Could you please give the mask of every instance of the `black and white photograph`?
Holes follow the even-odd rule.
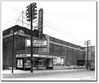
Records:
[[[1,3],[1,77],[2,81],[35,81],[39,82],[44,81],[66,81],[71,82],[75,81],[82,82],[96,82],[97,80],[97,27],[97,2],[93,0],[89,0],[85,1],[81,0],[80,1],[76,0],[67,1],[63,0],[46,0],[29,0],[21,0],[16,1],[18,0],[11,1],[13,0],[7,0],[9,1],[2,0]]]

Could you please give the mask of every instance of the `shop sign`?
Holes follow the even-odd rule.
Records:
[[[47,40],[33,40],[33,46],[36,47],[47,47]],[[30,46],[31,44],[30,40],[28,38],[26,41],[26,46]]]

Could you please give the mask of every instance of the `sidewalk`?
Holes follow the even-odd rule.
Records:
[[[75,66],[72,65],[70,66],[54,66],[55,71],[56,70],[59,69],[57,70],[62,69],[60,70],[65,69],[85,69],[85,66],[81,66],[73,65]]]
[[[54,72],[58,72],[71,71],[77,71],[85,68],[81,67],[79,67],[79,68],[75,66],[74,67],[72,66],[55,66],[53,70],[34,70],[33,73],[47,73]],[[14,70],[14,74],[27,74],[32,73],[28,70],[24,71],[26,70]],[[2,74],[12,74],[11,71],[12,70],[4,70],[3,69]]]

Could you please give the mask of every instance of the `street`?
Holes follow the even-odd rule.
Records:
[[[61,71],[55,70],[42,70],[38,73],[35,73],[35,71],[32,73],[29,72],[31,71],[25,71],[29,73],[14,74],[3,74],[3,78],[6,79],[12,79],[13,77],[13,79],[28,80],[96,80],[95,73],[95,71],[88,71],[85,69],[73,69],[75,70],[70,69],[68,70],[59,70]]]

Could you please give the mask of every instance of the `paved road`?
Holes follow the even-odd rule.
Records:
[[[64,71],[50,72],[36,73],[28,73],[16,74],[12,74],[14,75],[10,74],[8,75],[4,74],[3,77],[9,79],[9,78],[12,79],[12,78],[26,80],[26,79],[31,80],[43,80],[41,79],[46,80],[52,80],[50,79],[55,80],[95,80],[95,71],[88,71],[84,69],[85,70],[80,69],[82,70],[76,70]],[[51,71],[53,71],[52,69]]]

